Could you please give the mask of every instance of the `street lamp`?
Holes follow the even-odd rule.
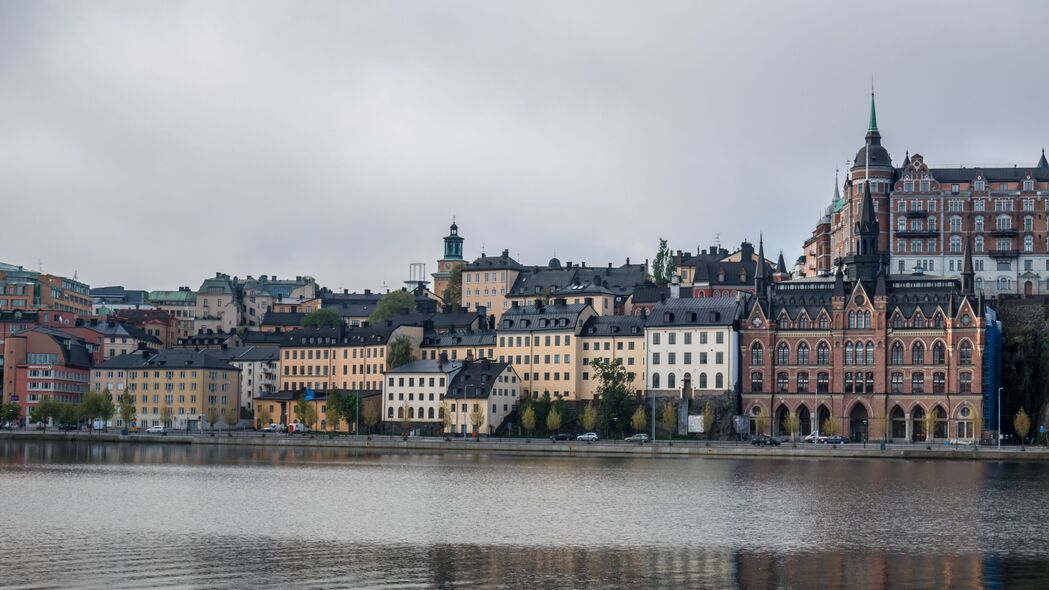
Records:
[[[1002,434],[1001,431],[1001,400],[1004,387],[998,387],[997,405],[998,405],[997,411],[998,415],[997,424],[997,435],[998,441],[997,446],[999,451],[1001,447]]]
[[[865,450],[868,439],[869,434],[868,429],[868,420],[864,418],[863,422],[864,428],[864,448]]]

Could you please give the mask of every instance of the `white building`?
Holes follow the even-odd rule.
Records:
[[[277,390],[279,379],[278,370],[280,349],[276,347],[245,346],[211,351],[212,356],[224,360],[241,370],[241,379],[239,397],[239,404],[241,408],[252,411],[253,400],[261,394]]]
[[[741,305],[735,298],[713,297],[692,299],[669,299],[655,305],[645,324],[646,359],[645,388],[647,393],[663,397],[677,396],[683,398],[706,395],[714,395],[738,391],[738,323]]]
[[[396,422],[402,420],[407,415],[408,422],[441,424],[443,419],[443,402],[450,380],[462,369],[463,361],[438,360],[417,360],[387,371],[382,410],[383,419],[388,422]]]

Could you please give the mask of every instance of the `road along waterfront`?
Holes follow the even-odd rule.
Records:
[[[503,453],[408,453],[313,445],[115,444],[105,442],[0,439],[0,505],[5,515],[0,555],[5,587],[99,588],[186,587],[476,588],[684,587],[813,588],[1046,587],[1049,583],[1049,470],[1036,463],[858,459],[830,461],[722,458],[702,461],[656,460],[627,456],[521,456]]]

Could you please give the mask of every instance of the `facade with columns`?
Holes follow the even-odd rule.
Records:
[[[772,284],[764,275],[755,277],[758,288],[740,328],[740,357],[743,412],[751,418],[752,430],[761,414],[770,415],[771,434],[786,434],[787,416],[797,414],[803,435],[818,429],[828,421],[834,422],[841,433],[855,440],[977,439],[981,434],[984,382],[982,367],[986,333],[985,305],[974,289],[973,258],[966,247],[960,279],[891,274],[890,255],[874,204],[874,187],[864,183],[860,207],[847,235],[854,237],[850,254],[842,257],[834,274]],[[931,433],[926,433],[928,414],[933,416]]]
[[[844,257],[854,254],[855,222],[859,216],[863,191],[869,187],[874,211],[880,222],[878,246],[888,252],[893,274],[915,274],[958,279],[962,270],[964,241],[971,239],[974,268],[974,290],[989,296],[1014,293],[1031,295],[1049,293],[1049,164],[1043,152],[1034,166],[931,168],[922,154],[906,154],[899,168],[894,165],[887,149],[882,145],[872,96],[869,125],[864,145],[857,154],[840,197],[836,187],[834,199],[805,245],[805,276],[814,276],[831,271]]]

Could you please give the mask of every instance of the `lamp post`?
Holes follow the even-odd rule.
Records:
[[[999,451],[1001,447],[1002,434],[1001,431],[1001,400],[1004,387],[998,387],[997,406],[998,404],[997,412],[998,416],[997,423],[997,436],[998,440],[997,445]]]

